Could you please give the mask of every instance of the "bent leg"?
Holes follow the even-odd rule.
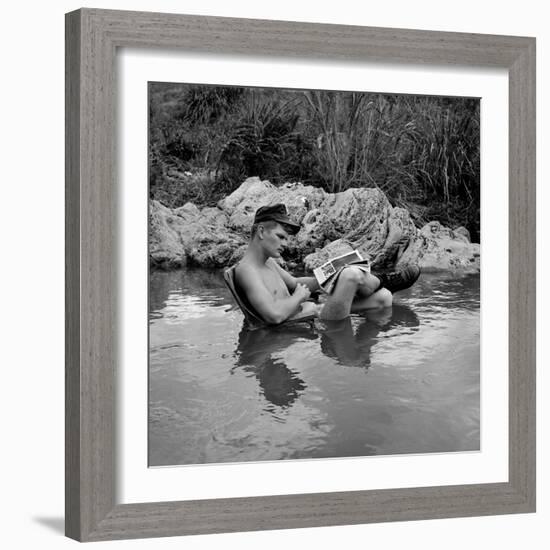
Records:
[[[373,294],[365,298],[358,295],[352,302],[351,311],[353,313],[371,309],[386,308],[392,306],[393,296],[389,290],[382,288]]]
[[[358,267],[349,266],[343,270],[339,277],[332,294],[329,296],[320,313],[320,318],[328,320],[339,320],[349,316],[355,299],[368,300],[379,287],[379,281],[375,276],[366,273]]]
[[[363,298],[367,298],[381,290],[380,285],[380,279],[371,273],[367,273],[360,269],[362,276],[358,284],[356,292],[356,297]]]

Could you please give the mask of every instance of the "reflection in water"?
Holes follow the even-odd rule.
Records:
[[[415,328],[419,326],[419,320],[416,314],[406,305],[395,304],[393,307],[376,310],[369,310],[354,318],[357,322],[354,328],[351,317],[338,321],[323,321],[320,329],[321,341],[321,352],[327,356],[337,360],[340,365],[347,366],[357,366],[369,368],[371,364],[371,348],[377,341],[379,334],[397,327],[411,327]]]
[[[291,371],[281,357],[277,357],[277,354],[299,339],[313,340],[319,338],[309,325],[282,326],[284,327],[249,330],[244,325],[239,334],[238,344],[235,354],[237,367],[242,367],[245,372],[253,373],[257,379],[266,399],[275,405],[283,407],[290,406],[302,391],[306,389],[306,385],[299,377],[296,372]]]
[[[186,464],[461,451],[480,449],[479,278],[424,274],[412,288],[397,294],[392,308],[366,312],[338,322],[315,321],[315,325],[301,324],[251,331],[242,328],[243,318],[223,281],[221,272],[198,269],[150,273],[149,353],[149,462],[151,466]]]
[[[278,354],[299,340],[320,340],[320,350],[326,356],[337,360],[339,365],[369,367],[371,347],[377,342],[376,337],[381,333],[397,327],[419,327],[419,320],[415,313],[406,305],[396,305],[391,308],[367,311],[362,316],[353,316],[357,324],[354,328],[351,316],[341,321],[318,321],[316,330],[305,323],[301,324],[254,330],[249,330],[243,325],[238,337],[238,343],[235,353],[237,367],[243,367],[244,371],[255,375],[266,399],[275,405],[283,407],[291,405],[306,388],[306,383],[286,365],[284,358]]]
[[[233,301],[222,286],[223,281],[220,270],[193,269],[184,269],[186,270],[162,271],[151,271],[149,278],[149,310],[151,319],[158,319],[163,317],[163,311],[170,299],[170,296],[176,294],[180,296],[186,295],[193,301],[210,297],[219,300],[222,296],[226,305],[233,305]],[[200,296],[197,296],[197,289],[200,289]]]

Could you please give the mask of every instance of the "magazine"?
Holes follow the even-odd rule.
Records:
[[[358,251],[354,249],[354,251],[336,257],[326,262],[319,267],[314,269],[313,272],[322,290],[329,294],[331,293],[337,280],[339,275],[344,268],[349,265],[355,265],[370,274],[370,262],[368,259],[364,259]]]

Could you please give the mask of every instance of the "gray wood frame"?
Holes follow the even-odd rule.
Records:
[[[530,38],[241,19],[87,9],[66,14],[66,535],[84,541],[367,523],[374,522],[529,512],[535,511],[535,38]],[[118,47],[173,48],[204,52],[275,56],[496,67],[509,69],[509,198],[510,202],[509,317],[509,482],[500,483],[401,489],[132,504],[116,504],[114,497],[116,336],[116,302],[114,268],[116,264],[115,91],[115,55]]]

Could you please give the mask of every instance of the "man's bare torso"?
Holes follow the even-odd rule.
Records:
[[[277,269],[273,264],[274,260],[270,259],[264,265],[260,267],[245,259],[243,259],[238,265],[236,274],[237,278],[242,270],[246,270],[250,273],[252,273],[262,282],[265,287],[276,300],[290,296],[288,289]]]

